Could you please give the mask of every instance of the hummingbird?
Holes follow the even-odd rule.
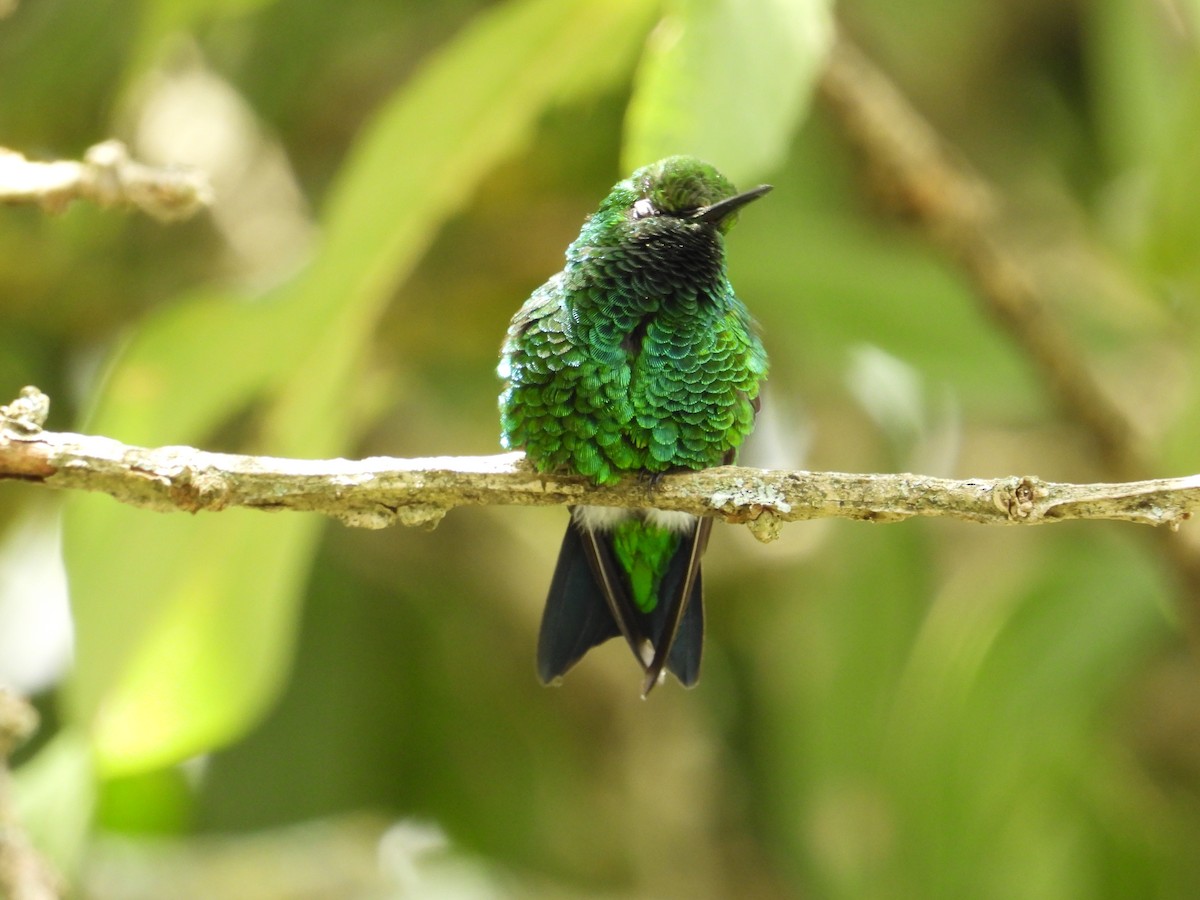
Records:
[[[754,323],[727,278],[724,240],[740,209],[771,190],[766,184],[741,193],[716,168],[691,156],[673,156],[641,168],[615,185],[566,251],[566,266],[535,291],[511,319],[497,372],[506,383],[499,400],[503,447],[523,450],[537,471],[578,474],[604,486],[636,474],[653,482],[667,472],[730,464],[753,427],[768,360]],[[713,519],[670,511],[578,505],[572,508],[542,617],[538,645],[538,673],[542,683],[556,682],[593,647],[620,634],[643,669],[643,697],[670,671],[687,688],[699,677],[704,625],[701,566]]]

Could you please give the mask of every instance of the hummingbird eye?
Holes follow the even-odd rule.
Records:
[[[654,216],[659,213],[649,198],[643,198],[636,201],[632,208],[634,218],[637,219]]]

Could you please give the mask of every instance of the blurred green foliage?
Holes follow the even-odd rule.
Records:
[[[166,878],[180,896],[300,896],[299,889],[216,890],[225,853],[271,854],[261,835],[305,849],[315,822],[403,821],[381,844],[415,860],[396,896],[513,895],[1072,898],[1196,897],[1200,884],[1200,672],[1173,624],[1179,591],[1157,545],[1135,527],[1080,524],[1013,530],[939,522],[794,524],[770,547],[733,528],[718,529],[707,565],[710,618],[705,677],[691,693],[667,686],[640,703],[636,670],[615,642],[591,655],[557,690],[537,686],[532,663],[538,617],[563,525],[562,510],[461,509],[434,531],[356,532],[300,515],[159,516],[93,497],[60,498],[76,645],[74,663],[40,701],[50,720],[18,770],[25,821],[87,897],[139,897]],[[773,364],[765,411],[746,462],[784,467],[1103,480],[1087,436],[1077,432],[950,263],[869,205],[855,162],[811,94],[830,24],[822,0],[529,0],[379,3],[145,1],[137,7],[94,0],[25,0],[0,26],[0,144],[39,157],[71,156],[113,133],[145,156],[156,147],[210,154],[221,214],[170,227],[77,204],[59,217],[10,207],[0,213],[0,395],[36,383],[55,399],[50,428],[102,433],[122,440],[295,456],[477,454],[497,451],[495,355],[509,316],[557,268],[583,217],[626,168],[667,152],[699,152],[743,182],[777,186],[730,235],[731,279],[762,324]],[[1200,293],[1200,7],[1195,2],[863,0],[838,8],[843,23],[1010,204],[1012,239],[1101,379],[1146,431],[1164,475],[1197,472],[1200,405],[1195,373]],[[0,528],[12,535],[45,495],[30,486],[0,484]],[[421,855],[426,826],[446,832],[449,852]],[[308,896],[352,896],[348,889],[308,885]]]

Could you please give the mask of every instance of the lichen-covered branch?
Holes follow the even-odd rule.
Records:
[[[122,206],[136,208],[158,219],[167,221],[186,218],[212,202],[212,190],[205,175],[193,169],[166,169],[150,167],[132,160],[126,147],[119,141],[109,140],[89,148],[83,161],[33,161],[15,152],[0,147],[0,204],[36,204],[49,211],[60,211],[75,199],[88,199],[104,207]]]
[[[976,523],[1033,524],[1074,519],[1108,519],[1176,527],[1200,508],[1200,476],[1113,484],[1069,484],[1044,482],[1031,476],[958,480],[913,475],[783,471],[728,467],[667,475],[656,481],[632,478],[614,486],[596,487],[583,478],[536,473],[519,453],[480,457],[389,458],[305,460],[213,453],[189,447],[141,448],[104,437],[42,431],[48,400],[35,388],[26,388],[18,400],[0,409],[0,479],[18,479],[52,487],[105,493],[122,502],[160,511],[216,511],[232,507],[319,512],[353,526],[375,528],[397,524],[434,526],[448,510],[459,506],[595,504],[622,507],[655,507],[717,516],[728,522],[747,524],[762,541],[775,538],[783,522],[836,517],[888,523],[918,516],[943,516]]]

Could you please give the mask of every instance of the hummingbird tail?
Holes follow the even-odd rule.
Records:
[[[538,645],[538,674],[543,684],[558,680],[594,646],[621,634],[648,675],[643,695],[648,692],[664,669],[672,672],[684,686],[692,686],[699,677],[704,621],[699,563],[712,521],[702,520],[683,535],[662,579],[658,602],[651,613],[642,613],[630,600],[623,575],[612,551],[610,535],[583,525],[572,516],[562,543],[542,619]]]

